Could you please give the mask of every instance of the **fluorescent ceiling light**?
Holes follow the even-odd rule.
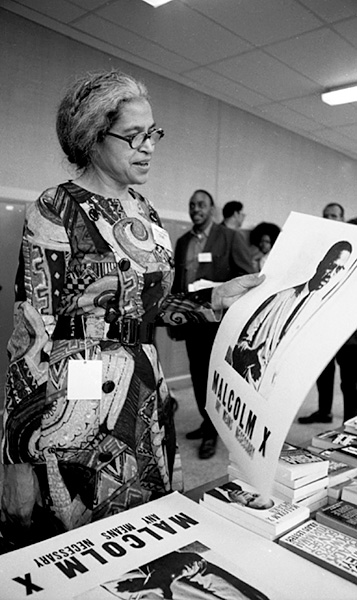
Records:
[[[144,0],[142,1],[146,2],[154,7],[158,7],[171,1],[172,0]]]
[[[321,94],[322,101],[330,105],[337,105],[355,102],[357,102],[357,84],[354,85],[329,91]]]

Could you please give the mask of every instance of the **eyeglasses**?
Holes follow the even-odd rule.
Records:
[[[128,143],[132,149],[136,149],[140,147],[147,139],[150,139],[152,145],[156,145],[156,144],[164,135],[164,130],[161,128],[155,129],[149,132],[142,132],[129,136],[122,136],[118,134],[112,132],[108,132],[107,135],[120,139]]]

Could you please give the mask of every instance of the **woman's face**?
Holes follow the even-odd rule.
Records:
[[[145,140],[141,146],[134,151],[126,141],[110,136],[106,136],[103,141],[97,145],[92,160],[92,166],[98,177],[105,181],[111,180],[115,182],[116,186],[126,189],[129,185],[143,184],[147,181],[150,168],[150,164],[154,148],[150,138]],[[112,125],[110,132],[123,136],[129,136],[141,132],[148,132],[153,129],[155,125],[150,104],[143,98],[134,99],[123,105],[121,117]]]
[[[259,246],[260,249],[263,254],[267,254],[271,249],[272,246],[270,236],[266,234],[262,235]]]

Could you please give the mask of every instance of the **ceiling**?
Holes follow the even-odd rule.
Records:
[[[156,9],[139,0],[0,0],[0,6],[70,37],[221,100],[357,159],[357,103],[331,107],[321,102],[320,93],[325,89],[357,82],[357,0],[174,0]]]

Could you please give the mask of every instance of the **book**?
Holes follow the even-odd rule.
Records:
[[[307,475],[291,480],[284,480],[275,478],[275,482],[290,488],[293,490],[299,488],[304,487],[309,484],[321,479],[322,477],[327,476],[327,473],[322,475],[322,474],[318,475],[315,473]]]
[[[281,483],[276,481],[274,482],[273,491],[279,497],[290,500],[292,502],[300,500],[309,496],[315,492],[327,489],[328,483],[328,475],[317,480],[310,482],[305,485],[298,488],[292,488]]]
[[[291,487],[299,487],[328,474],[328,460],[313,453],[306,449],[297,447],[292,447],[281,451],[275,476],[275,480]]]
[[[330,449],[321,449],[310,447],[311,452],[316,454],[321,457],[329,461],[328,473],[329,479],[329,487],[335,486],[356,476],[357,476],[356,466],[352,466],[343,461],[337,459],[333,457],[334,450]],[[337,449],[335,451],[337,452],[341,449]]]
[[[355,505],[357,505],[357,478],[355,478],[345,484],[342,490],[341,499],[351,503]]]
[[[334,450],[342,447],[356,443],[357,445],[357,436],[350,433],[346,433],[339,430],[328,430],[315,435],[312,439],[310,444],[314,447],[325,449],[330,449]]]
[[[350,433],[357,435],[357,416],[355,416],[343,422],[344,431]]]
[[[315,563],[321,567],[351,581],[355,584],[357,583],[357,540],[354,538],[311,519],[279,538],[278,543],[289,550]],[[319,594],[316,598],[323,598],[323,595]],[[336,597],[339,598],[339,594],[336,591]],[[323,581],[323,576],[319,579]]]
[[[269,539],[275,539],[299,523],[309,518],[310,512],[309,507],[296,505],[272,495],[268,499],[264,498],[249,484],[239,479],[235,480],[209,490],[203,494],[202,504],[213,511],[228,519]]]
[[[313,516],[316,511],[328,505],[329,504],[329,500],[327,495],[323,498],[321,498],[307,505],[310,511],[310,515]],[[303,503],[297,503],[300,505]]]
[[[294,500],[294,504],[301,506],[307,506],[310,511],[310,515],[320,508],[328,504],[328,499],[327,488],[323,489],[310,495],[298,501]]]
[[[357,507],[354,505],[341,499],[333,504],[318,510],[315,516],[316,521],[354,538],[357,538]],[[357,568],[357,554],[356,556],[356,570]]]
[[[335,486],[339,484],[350,480],[357,476],[357,466],[352,466],[340,461],[335,460],[331,457],[329,460],[328,476],[329,480],[329,487]]]
[[[331,459],[338,460],[347,464],[354,467],[357,466],[357,445],[347,445],[349,446],[344,446],[337,449],[333,451],[331,455]]]
[[[323,506],[328,502],[327,489],[326,488],[314,492],[310,495],[299,500],[294,499],[294,503],[301,505],[308,506],[311,512],[312,512]],[[231,481],[238,478],[246,482],[244,475],[233,465],[229,464],[227,467],[227,472],[229,477]],[[281,498],[285,500],[291,501],[289,497],[281,495]],[[305,478],[301,478],[295,481],[298,483]],[[277,496],[280,497],[279,493],[275,492]],[[309,478],[305,479],[309,482]],[[293,484],[296,482],[290,482]]]
[[[303,448],[284,443],[279,459],[275,476],[275,480],[294,489],[305,485],[328,474],[329,464],[329,460],[325,457],[321,457]],[[227,468],[227,472],[231,479],[238,478],[247,481],[247,479],[230,453],[229,456],[229,463]]]
[[[329,486],[327,490],[327,494],[329,499],[329,503],[332,504],[334,503],[342,497],[342,492],[343,488],[347,485],[350,480],[347,480],[333,486]]]

